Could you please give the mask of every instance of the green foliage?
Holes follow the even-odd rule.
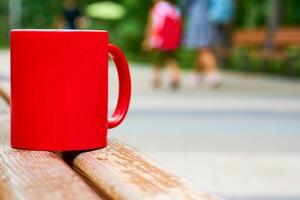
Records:
[[[283,6],[283,12],[282,23],[288,25],[293,25],[300,24],[300,1],[298,0],[285,0]]]
[[[247,28],[254,28],[260,26],[262,26],[265,22],[267,11],[267,7],[269,3],[269,1],[265,0],[241,0],[237,1],[236,9],[236,13],[234,22],[238,27]]]
[[[7,30],[9,29],[8,24],[8,11],[7,9],[8,5],[8,1],[6,0],[1,0],[0,3],[0,47],[3,46],[7,46],[8,44],[8,34]]]
[[[53,27],[54,20],[56,16],[60,13],[61,9],[61,5],[57,3],[61,1],[55,0],[45,0],[41,1],[37,0],[23,0],[22,3],[22,24],[23,28],[49,28]]]
[[[180,67],[186,69],[192,69],[196,64],[196,51],[194,50],[183,48],[181,48],[177,53],[177,57]]]

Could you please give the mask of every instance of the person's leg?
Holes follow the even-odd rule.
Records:
[[[213,51],[208,48],[203,48],[198,51],[198,64],[199,66],[203,66],[203,70],[205,74],[211,73],[218,72],[218,67],[216,58],[213,52]]]
[[[216,57],[214,53],[211,49],[207,48],[203,48],[198,51],[198,63],[203,66],[205,75],[205,80],[209,85],[214,86],[218,86],[221,82],[221,78]]]
[[[201,77],[204,72],[204,68],[202,62],[200,62],[200,50],[197,51],[197,56],[196,65],[194,73],[190,76],[189,76],[188,80],[187,84],[188,82],[188,87],[193,88],[195,88],[199,83],[201,79]]]
[[[166,63],[170,74],[171,82],[171,87],[175,89],[178,88],[180,79],[180,70],[177,62],[175,58],[172,56],[173,57],[169,57],[166,59]]]
[[[154,67],[153,83],[153,87],[156,88],[160,88],[162,83],[161,76],[161,65],[159,64],[155,64]]]
[[[161,76],[162,78],[161,72],[161,68],[163,64],[163,55],[158,51],[154,51],[153,53],[154,63],[153,80],[153,87],[156,88],[160,88],[162,84],[162,81],[161,78],[162,80]]]
[[[199,51],[198,50],[197,59],[195,73],[195,75],[199,77],[204,73],[205,69],[202,62],[201,63],[200,56],[201,52]]]

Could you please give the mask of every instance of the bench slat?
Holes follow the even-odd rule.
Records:
[[[195,199],[206,200],[221,199],[205,192],[201,192],[196,190],[185,181],[159,166],[157,163],[146,157],[140,152],[115,139],[110,139],[108,147],[101,149],[79,154],[73,161],[73,169],[89,180],[100,193],[112,199],[135,199],[139,200],[146,199],[173,199]]]
[[[235,31],[234,35],[233,36],[233,41],[235,45],[251,45],[260,46],[264,42],[266,35],[266,31],[263,29],[259,29],[257,30],[243,30]]]
[[[4,89],[0,87],[0,97],[2,97],[7,104],[10,105],[10,96],[6,93],[8,92],[4,91]]]
[[[83,181],[81,177],[74,172],[65,162],[54,153],[45,151],[36,151],[18,150],[12,149],[8,143],[8,137],[4,135],[2,126],[0,134],[0,199],[3,200],[23,199],[38,200],[61,200],[65,199],[80,200],[98,200],[102,198]]]
[[[254,29],[250,30],[246,29],[246,30],[236,30],[233,36],[233,41],[235,45],[245,45],[262,46],[266,38],[267,34],[266,29]],[[299,38],[300,32],[300,27],[289,28],[287,27],[279,27],[275,34],[273,41],[273,44],[275,47],[280,46],[296,45],[300,45],[300,36]]]

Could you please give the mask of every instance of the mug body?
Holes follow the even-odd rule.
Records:
[[[108,96],[108,33],[104,31],[72,30],[31,30],[11,30],[11,144],[13,148],[40,150],[45,150],[60,151],[93,149],[106,146],[107,140],[107,118]]]

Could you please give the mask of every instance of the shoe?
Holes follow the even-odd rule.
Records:
[[[160,80],[156,79],[154,80],[153,81],[153,87],[154,89],[158,89],[161,88],[162,84]]]
[[[176,90],[179,88],[180,84],[179,80],[174,80],[172,81],[170,87],[171,85],[171,89]]]
[[[199,75],[194,75],[196,74],[192,75],[188,78],[188,82],[186,83],[188,83],[188,87],[190,88],[194,88],[197,87],[200,82],[201,78]]]
[[[206,74],[204,78],[205,83],[209,86],[213,88],[219,87],[221,85],[222,81],[221,74],[218,72],[214,72],[212,73]]]

